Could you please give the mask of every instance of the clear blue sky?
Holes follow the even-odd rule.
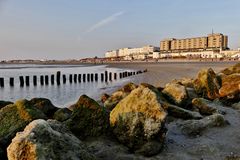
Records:
[[[148,44],[159,46],[160,40],[171,37],[179,38],[208,35],[214,28],[214,32],[219,32],[229,35],[229,47],[235,49],[240,46],[240,0],[142,0],[0,0],[0,59],[24,59],[28,58],[39,59],[65,59],[89,57],[97,56],[101,57],[106,51],[123,47],[139,47]]]

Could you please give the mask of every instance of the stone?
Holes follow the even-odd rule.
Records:
[[[0,101],[0,109],[10,104],[14,104],[12,102],[6,101]]]
[[[171,80],[173,81],[171,83],[179,84],[184,86],[188,88],[193,88],[194,86],[193,85],[194,79],[190,78],[185,78],[187,77],[184,78]]]
[[[177,118],[186,119],[184,120],[191,119],[199,119],[203,118],[203,116],[197,112],[188,110],[177,106],[166,103],[164,103],[163,106],[165,108],[167,108],[168,114],[170,116]]]
[[[229,75],[237,73],[240,73],[240,63],[238,63],[233,66],[227,68],[221,71],[221,73],[224,73],[225,75]]]
[[[166,97],[169,101],[169,102],[173,102],[172,103],[177,105],[182,106],[186,105],[186,103],[188,99],[188,95],[186,89],[186,87],[179,84],[170,83],[168,84],[167,84],[162,92]]]
[[[220,97],[228,97],[232,98],[230,97],[236,98],[234,97],[240,98],[240,74],[233,74],[226,76],[222,77],[222,83],[221,87],[219,91]]]
[[[160,143],[164,143],[166,133],[165,122],[166,117],[167,113],[162,107],[160,103],[160,96],[156,87],[153,91],[151,88],[152,86],[147,87],[141,84],[138,88],[133,90],[129,95],[119,102],[115,108],[111,111],[110,116],[110,124],[113,130],[114,134],[120,142],[128,147],[133,152],[138,150],[142,148],[147,143],[152,141],[156,141]],[[158,150],[151,154],[157,154],[161,150]]]
[[[72,113],[72,111],[67,108],[61,108],[63,109],[58,109],[54,114],[53,119],[57,120],[58,121],[63,122],[70,118]]]
[[[232,104],[232,108],[238,110],[240,110],[240,102]]]
[[[193,107],[194,106],[198,108],[200,113],[204,115],[210,115],[216,113],[218,113],[218,105],[215,103],[211,101],[207,100],[203,98],[196,98],[192,100]]]
[[[34,159],[45,160],[49,159],[56,160],[77,160],[75,159],[83,160],[87,159],[88,160],[95,160],[96,157],[89,153],[86,148],[84,144],[78,139],[64,126],[60,122],[53,120],[49,120],[47,121],[39,119],[31,122],[24,130],[23,132],[19,132],[12,141],[12,143],[8,146],[7,150],[8,160],[19,160]]]
[[[14,103],[16,104],[11,104],[6,106],[0,110],[0,146],[5,152],[6,147],[10,144],[16,133],[23,130],[30,122],[36,119],[47,119],[46,115],[36,108],[37,107],[32,106],[30,102],[26,100],[19,100]]]
[[[111,96],[105,93],[101,95],[101,102],[104,103],[105,103],[105,101]]]
[[[104,107],[105,107],[109,110],[111,111],[120,101],[128,95],[129,95],[130,92],[138,87],[136,84],[132,83],[129,83],[123,86],[123,87],[119,89],[110,96],[104,103]]]
[[[102,135],[106,133],[109,127],[109,114],[104,107],[101,106],[94,100],[85,95],[82,95],[79,99],[77,103],[73,105],[75,109],[74,109],[72,114],[70,118],[64,122],[70,129],[75,135],[81,139],[85,139],[87,137],[96,137]]]
[[[34,98],[30,100],[30,103],[35,107],[42,111],[48,118],[52,118],[54,114],[58,109],[58,108],[54,106],[50,100],[43,98]]]
[[[226,123],[225,119],[224,119],[223,115],[219,114],[214,114],[210,116],[208,116],[200,120],[188,120],[179,125],[183,134],[190,136],[197,136],[202,134],[202,132],[209,128],[216,127],[221,127],[225,125]]]
[[[197,94],[198,94],[204,98],[213,99],[211,100],[218,98],[219,96],[219,91],[220,87],[219,80],[217,77],[217,76],[214,71],[210,68],[208,69],[204,69],[200,70],[197,77],[194,81],[194,88]]]

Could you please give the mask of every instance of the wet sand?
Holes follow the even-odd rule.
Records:
[[[147,63],[141,62],[143,63],[119,63],[109,64],[109,67],[124,68],[132,69],[141,70],[147,69],[149,71],[147,73],[140,75],[136,76],[136,77],[133,81],[133,82],[138,83],[143,83],[141,82],[149,83],[156,86],[162,86],[162,87],[167,83],[174,79],[176,79],[186,77],[195,78],[197,75],[198,71],[202,68],[209,68],[211,67],[215,72],[219,72],[223,69],[233,65],[237,63],[236,61],[234,62],[165,62]]]

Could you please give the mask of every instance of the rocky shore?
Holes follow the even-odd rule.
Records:
[[[29,100],[19,100],[15,102],[10,102],[0,101],[0,159],[19,160],[46,160],[50,159],[55,160],[106,160],[134,160],[138,159],[197,160],[203,159],[212,160],[220,159],[227,160],[239,160],[240,136],[240,63],[216,73],[212,68],[200,70],[194,79],[189,78],[175,79],[168,83],[163,87],[150,85],[145,83],[138,84],[130,83],[119,89],[110,95],[104,93],[101,98],[101,102],[98,102],[85,95],[80,96],[79,100],[74,104],[68,108],[58,108],[51,103],[48,99],[40,98],[36,98]]]

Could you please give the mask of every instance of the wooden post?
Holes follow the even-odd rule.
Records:
[[[55,79],[53,73],[51,76],[51,84],[54,85],[54,83]]]
[[[63,80],[63,84],[66,84],[66,75],[65,74],[62,76]]]
[[[56,79],[57,83],[57,85],[60,85],[61,73],[60,71],[57,71]]]
[[[109,80],[112,81],[112,72],[110,72],[109,75]]]
[[[37,86],[37,76],[35,74],[33,77],[33,86]]]
[[[109,81],[108,80],[108,71],[105,71],[105,82]]]
[[[122,73],[119,73],[119,78],[122,79]]]
[[[77,83],[77,74],[74,74],[74,83]]]
[[[30,84],[30,80],[29,76],[27,76],[25,77],[26,85],[27,86],[31,85]]]
[[[101,73],[101,80],[103,83],[104,79],[104,73]]]
[[[117,78],[117,73],[114,73],[114,80],[118,79]]]
[[[44,85],[44,76],[42,74],[40,77],[40,84],[43,85]]]
[[[134,75],[137,73],[134,71],[133,74]]]
[[[90,79],[90,74],[88,72],[87,76],[87,80],[89,83]]]
[[[86,80],[86,74],[83,74],[83,81],[85,84]]]
[[[81,74],[78,74],[78,82],[81,83]]]
[[[45,75],[45,84],[48,85],[49,83],[49,79],[48,75]]]
[[[95,81],[94,80],[94,74],[92,72],[91,77],[91,82]]]
[[[0,87],[4,87],[4,78],[0,78]]]
[[[95,81],[98,81],[98,73],[95,73]]]
[[[12,77],[10,77],[9,81],[10,87],[13,87],[14,85],[14,78]]]
[[[25,77],[21,76],[19,78],[20,83],[20,87],[23,87],[24,85],[24,78]]]
[[[72,79],[73,77],[71,73],[69,76],[69,83],[72,83]]]

